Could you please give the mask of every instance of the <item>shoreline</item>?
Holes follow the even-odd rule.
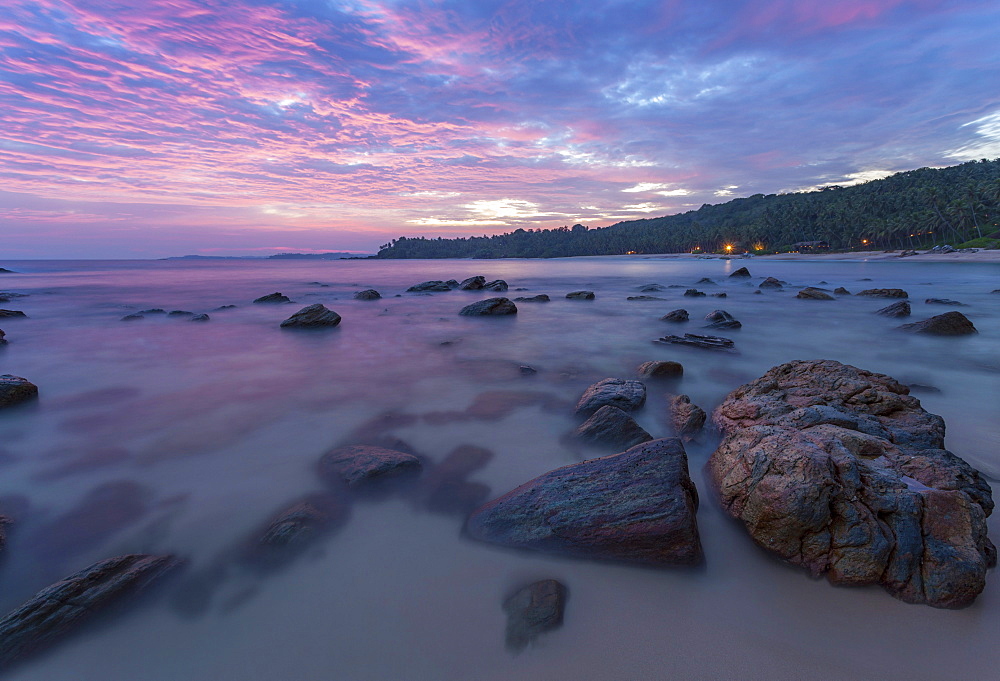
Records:
[[[924,262],[942,263],[947,262],[1000,264],[1000,250],[993,249],[974,252],[935,253],[928,251],[918,251],[916,255],[901,256],[899,251],[862,251],[842,253],[792,253],[754,256],[749,258],[742,258],[738,256],[726,256],[683,253],[648,255],[638,256],[645,258],[670,259],[727,259],[741,261],[830,261],[853,262]],[[635,256],[617,256],[621,257],[637,257]]]

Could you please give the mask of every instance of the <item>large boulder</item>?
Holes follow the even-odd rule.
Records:
[[[517,314],[517,308],[515,304],[507,298],[503,297],[497,297],[475,302],[462,308],[458,314],[465,316],[493,316],[512,315]]]
[[[829,360],[795,361],[770,369],[762,377],[733,391],[712,416],[725,437],[708,462],[708,474],[726,511],[744,524],[756,543],[834,583],[848,585],[879,584],[894,596],[908,602],[951,608],[968,606],[984,588],[986,569],[996,563],[996,550],[987,536],[986,518],[994,509],[990,486],[974,468],[944,448],[944,420],[923,410],[907,388],[890,377]]]
[[[576,415],[589,416],[605,405],[615,406],[625,411],[632,411],[642,407],[646,399],[646,388],[642,382],[635,380],[615,378],[606,378],[588,387],[581,397],[576,406],[575,411]]]
[[[349,487],[355,488],[385,479],[418,472],[422,466],[420,459],[410,453],[367,445],[350,445],[331,450],[322,456],[319,463],[319,474],[325,480],[335,485],[343,483]]]
[[[900,300],[876,311],[876,314],[888,317],[894,318],[910,316],[911,312],[910,303],[906,300]]]
[[[872,297],[889,298],[907,298],[908,296],[907,292],[901,289],[895,288],[878,288],[876,289],[867,289],[855,294],[858,296]]]
[[[0,408],[9,407],[37,398],[38,394],[38,387],[25,378],[8,374],[0,375]]]
[[[316,303],[305,307],[301,309],[280,324],[280,328],[300,328],[309,329],[331,327],[337,326],[341,321],[341,316],[334,311],[330,310],[320,303]]]
[[[917,333],[946,336],[953,336],[979,333],[972,322],[962,313],[955,311],[951,311],[918,322],[902,325],[899,329]]]
[[[555,579],[547,579],[535,582],[520,589],[504,601],[503,609],[508,618],[506,629],[506,647],[513,651],[520,651],[525,648],[541,634],[562,626],[567,592],[566,587]]]
[[[622,453],[569,465],[543,474],[472,512],[467,524],[467,532],[472,538],[506,546],[593,559],[621,561],[654,566],[695,564],[701,561],[702,555],[696,520],[698,495],[688,473],[687,456],[679,439],[667,438],[640,444]]]
[[[574,435],[584,442],[611,447],[618,449],[627,448],[653,439],[651,435],[640,426],[628,413],[617,407],[609,405],[604,405],[575,430]]]

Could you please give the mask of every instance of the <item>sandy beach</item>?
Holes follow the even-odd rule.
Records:
[[[745,260],[820,261],[861,262],[872,261],[942,262],[971,263],[1000,263],[1000,250],[988,250],[982,249],[975,252],[936,253],[928,251],[917,251],[917,255],[900,256],[901,251],[866,251],[844,252],[802,253],[790,253],[756,256]],[[675,253],[671,254],[645,255],[638,257],[647,258],[685,259],[723,259],[744,260],[738,256],[711,255],[684,253]],[[594,256],[603,258],[610,257],[636,257],[634,256]]]

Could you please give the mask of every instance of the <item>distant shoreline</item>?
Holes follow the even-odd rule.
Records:
[[[1000,264],[1000,250],[980,250],[974,253],[965,252],[937,253],[926,251],[918,251],[916,255],[901,257],[899,251],[866,251],[844,252],[802,253],[788,253],[768,255],[761,255],[745,258],[738,256],[726,256],[684,253],[646,254],[639,256],[592,256],[596,257],[650,258],[665,259],[730,259],[736,261],[745,262],[765,260],[770,261],[831,261],[854,262],[888,261],[903,262],[922,262],[993,263]]]

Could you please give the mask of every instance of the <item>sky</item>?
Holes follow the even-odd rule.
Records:
[[[0,258],[142,258],[189,254],[234,255],[332,251],[373,252],[397,235],[458,236],[584,224],[592,227],[681,212],[738,197],[861,182],[904,170],[1000,156],[1000,7],[996,0],[658,0],[143,0],[4,0],[0,5]]]

